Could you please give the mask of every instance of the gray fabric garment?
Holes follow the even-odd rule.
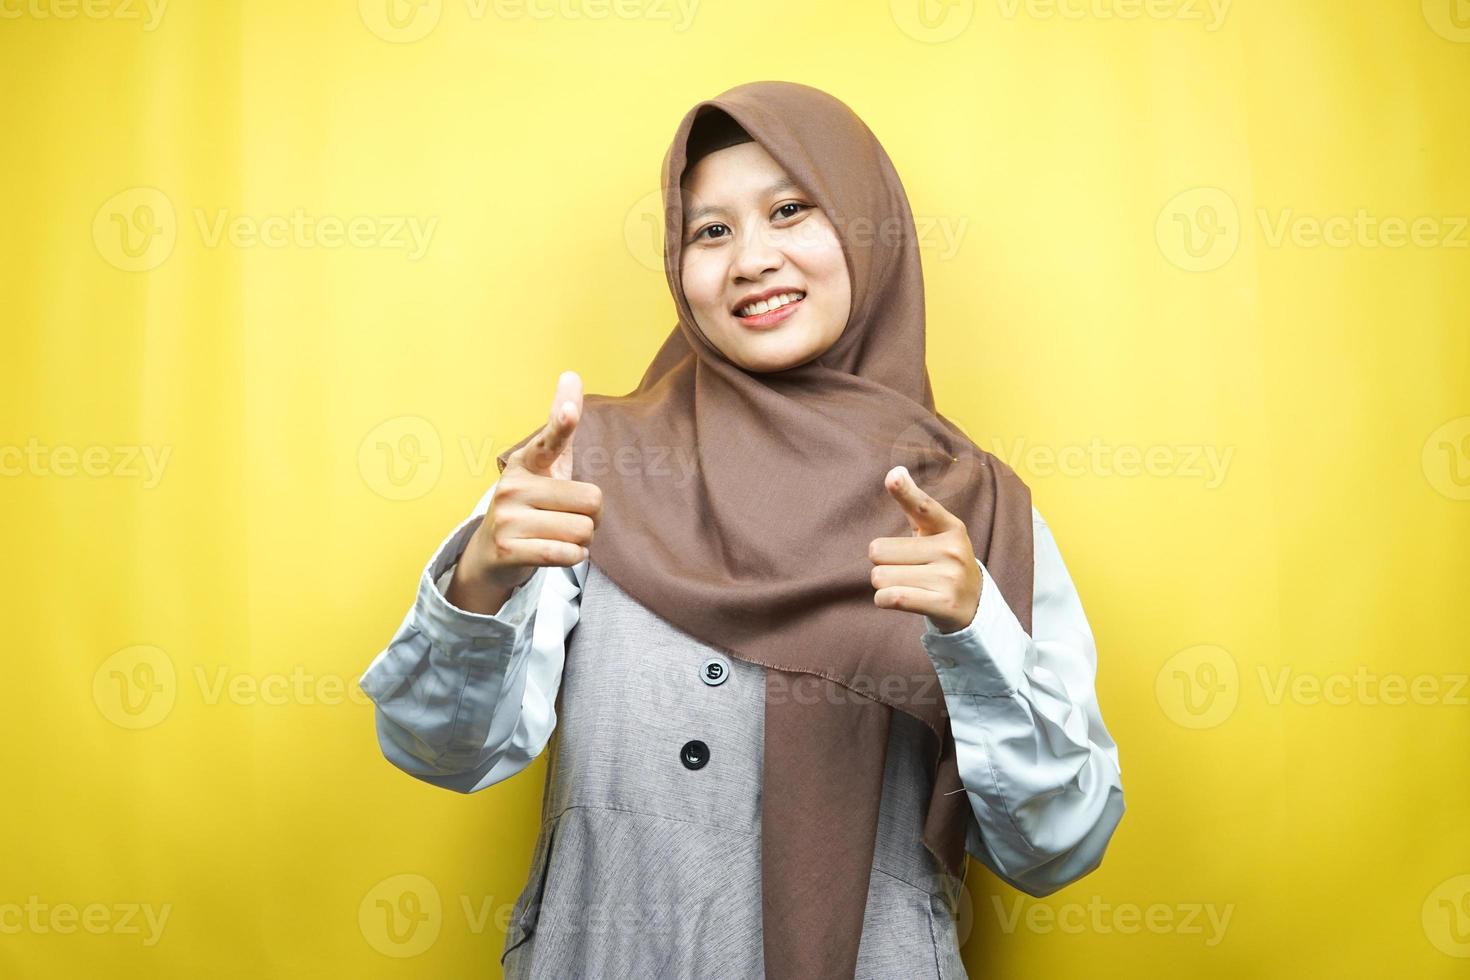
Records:
[[[721,654],[651,613],[590,564],[578,624],[570,633],[549,757],[541,826],[527,883],[513,910],[502,960],[507,978],[737,978],[762,976],[760,824],[764,669]],[[857,977],[953,980],[966,977],[959,955],[953,913],[962,883],[942,870],[921,842],[923,808],[932,788],[922,762],[923,723],[895,711]],[[680,762],[681,749],[692,738],[708,744],[708,763],[693,771]],[[721,657],[729,679],[712,687],[698,673],[710,657]]]

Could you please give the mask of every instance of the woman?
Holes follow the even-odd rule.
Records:
[[[968,852],[1025,892],[1042,896],[1095,869],[1124,809],[1117,752],[1097,710],[1093,637],[1055,544],[1018,476],[935,412],[925,363],[922,278],[912,215],[892,162],[863,122],[835,97],[793,82],[755,82],[697,104],[684,116],[664,160],[665,267],[679,319],[633,393],[583,398],[576,375],[562,374],[548,424],[498,457],[501,477],[428,563],[414,609],[360,682],[376,704],[380,745],[393,764],[432,784],[470,793],[511,776],[551,744],[541,830],[529,880],[513,912],[503,959],[508,976],[963,977],[954,920]]]

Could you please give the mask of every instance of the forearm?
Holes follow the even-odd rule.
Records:
[[[495,615],[506,603],[515,588],[501,586],[469,571],[472,564],[462,560],[455,564],[451,581],[445,595],[451,604],[463,610],[484,615]]]

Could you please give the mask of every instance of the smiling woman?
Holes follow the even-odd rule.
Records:
[[[750,371],[769,372],[798,367],[829,349],[845,328],[851,308],[851,285],[842,246],[831,222],[769,154],[723,113],[712,113],[703,117],[691,135],[690,163],[681,186],[689,216],[686,221],[682,284],[698,329],[733,362]]]
[[[414,611],[360,681],[377,705],[382,751],[402,769],[433,784],[471,793],[511,776],[550,746],[541,833],[505,945],[506,976],[766,977],[770,980],[963,977],[955,918],[969,852],[1029,895],[1045,895],[1095,869],[1124,809],[1117,749],[1102,722],[1094,691],[1096,653],[1080,601],[1024,482],[935,411],[924,356],[924,293],[915,224],[895,168],[871,131],[844,103],[810,86],[770,81],[739,86],[686,112],[664,161],[665,270],[680,320],[630,395],[582,394],[579,376],[562,373],[547,424],[496,458],[502,476],[428,564]],[[600,467],[593,454],[670,448],[691,454],[693,480],[643,467]],[[665,907],[679,913],[656,929],[635,920]],[[592,916],[620,923],[591,937]]]
[[[682,284],[698,329],[733,362],[752,372],[773,372],[800,366],[828,350],[845,329],[851,308],[851,286],[844,251],[832,222],[780,165],[727,114],[717,110],[700,117],[691,129],[687,167],[681,186],[685,210]]]

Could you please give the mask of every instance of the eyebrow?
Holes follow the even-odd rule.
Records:
[[[685,216],[684,223],[686,228],[690,226],[708,214],[725,212],[724,208],[719,205],[705,205],[695,209]],[[798,191],[802,189],[791,178],[786,177],[774,183],[764,190],[762,196],[767,197],[773,196],[784,191]]]

